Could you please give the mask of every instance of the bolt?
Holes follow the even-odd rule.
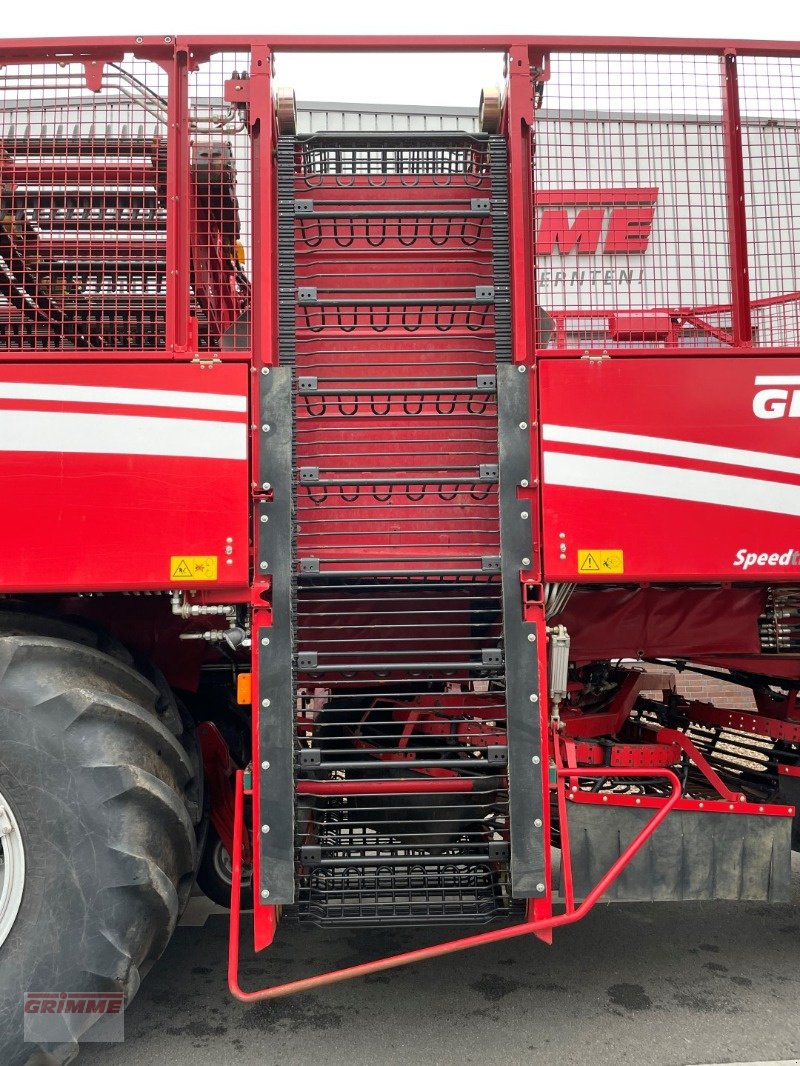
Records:
[[[265,889],[261,891],[261,897],[264,899],[268,899],[270,895],[269,891]]]
[[[262,431],[266,433],[270,431],[271,427],[270,425],[266,423],[262,425]]]
[[[566,539],[566,535],[564,532],[560,532],[562,533],[559,533],[559,538],[563,540]]]
[[[226,563],[228,566],[232,566],[233,564],[233,560],[229,558],[227,560],[226,558]]]
[[[538,818],[537,817],[534,821],[534,826],[539,829],[542,825],[542,820]]]
[[[268,646],[270,642],[269,638],[264,637],[266,638],[262,638],[261,642],[262,646]]]
[[[261,767],[263,770],[267,770],[271,767],[269,761],[265,760],[261,763]]]
[[[539,699],[538,694],[534,693],[530,695],[529,699],[531,703],[537,703]]]
[[[230,536],[226,538],[226,543],[231,544],[233,543],[233,537],[230,537]]]
[[[261,523],[267,523],[268,521],[268,516],[266,515],[261,515],[260,519]]]
[[[261,371],[262,375],[269,375],[270,371],[270,369],[266,367],[263,367]]]
[[[137,44],[141,44],[143,43],[143,39],[140,35],[139,37],[136,37],[135,42]]]
[[[542,883],[538,883],[536,887],[537,891],[537,892],[541,893],[545,891],[545,885]]]
[[[533,756],[532,759],[532,763],[535,765],[539,765],[540,761],[540,757],[538,756]]]
[[[529,517],[529,513],[526,511],[522,511],[520,515],[521,519],[526,519]]]
[[[523,421],[519,423],[519,429],[524,430],[528,428],[528,426],[527,422]]]
[[[268,482],[264,482],[262,485],[263,490],[265,491],[269,491],[272,485]]]
[[[530,565],[530,559],[527,557],[523,557],[522,562],[522,564],[526,566]]]
[[[531,643],[535,642],[536,638],[536,637],[534,633],[530,633],[527,638],[528,642],[532,642]]]
[[[264,571],[268,570],[268,563],[266,562],[261,562],[260,565],[260,569]]]
[[[520,365],[518,368],[518,372],[522,373],[526,372],[526,368],[524,365]]]
[[[270,706],[271,702],[270,699],[266,698],[262,700],[262,707],[266,708]]]
[[[230,556],[233,552],[233,548],[229,545],[225,547],[225,553]]]
[[[523,487],[527,487],[529,483],[527,479],[522,479],[520,483],[522,488]]]
[[[640,798],[636,798],[636,803],[638,806],[641,802],[641,800]]]
[[[603,802],[608,802],[608,796],[604,795],[603,798]]]
[[[269,825],[264,824],[261,828],[261,832],[264,834],[269,833],[270,829]]]

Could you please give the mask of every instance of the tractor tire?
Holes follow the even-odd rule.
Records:
[[[206,841],[197,875],[197,885],[210,900],[223,908],[230,909],[232,888],[232,863],[231,856],[213,825],[209,825]],[[249,910],[253,908],[252,868],[243,867],[240,905],[242,910]]]
[[[56,1040],[25,1043],[23,999],[25,992],[86,994],[123,993],[126,1005],[136,993],[142,976],[165,949],[194,882],[198,849],[196,828],[202,817],[202,787],[196,749],[182,744],[192,730],[173,698],[134,667],[122,646],[76,624],[1,612],[0,617],[0,809],[4,871],[0,885],[0,1062],[5,1066],[61,1066],[73,1060],[96,1015],[62,1015],[70,1030]]]

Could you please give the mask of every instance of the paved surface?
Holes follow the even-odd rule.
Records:
[[[561,930],[552,949],[527,938],[267,1004],[241,1005],[227,995],[225,980],[227,928],[224,916],[212,915],[203,927],[181,926],[161,963],[150,973],[126,1017],[125,1044],[87,1047],[78,1061],[86,1066],[383,1066],[578,1066],[585,1063],[595,1066],[686,1066],[690,1064],[800,1059],[800,881],[795,870],[795,904],[679,904],[602,906],[577,926]],[[275,947],[259,958],[243,957],[243,982],[249,987],[305,975],[419,945],[422,938],[411,934],[331,933],[285,926]]]

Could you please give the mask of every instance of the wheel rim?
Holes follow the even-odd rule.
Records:
[[[213,851],[213,863],[216,874],[225,884],[232,885],[233,874],[231,857],[227,849],[221,841],[217,841]],[[252,868],[243,864],[242,873],[242,886],[249,887],[252,881]]]
[[[22,836],[17,820],[10,806],[0,791],[0,946],[5,942],[11,931],[20,909],[25,883],[25,854]]]

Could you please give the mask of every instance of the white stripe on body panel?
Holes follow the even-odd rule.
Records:
[[[162,407],[239,412],[245,413],[247,408],[246,396],[238,395],[109,386],[93,386],[47,383],[31,383],[0,381],[0,399],[63,401],[69,403],[90,403],[116,405]]]
[[[195,458],[243,460],[247,458],[247,427],[245,423],[121,415],[31,411],[27,410],[0,410],[0,451],[168,456]]]
[[[555,452],[544,452],[544,479],[547,484],[679,500],[780,514],[800,516],[800,486],[677,467]]]
[[[567,443],[677,457],[800,475],[800,458],[778,454],[733,448],[675,439],[566,426],[547,424],[542,427],[543,440],[563,443]]]

